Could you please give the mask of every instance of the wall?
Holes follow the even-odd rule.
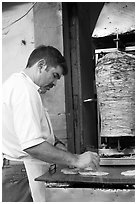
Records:
[[[26,65],[28,56],[34,47],[34,37],[33,10],[30,11],[27,15],[17,22],[10,26],[9,25],[13,22],[21,17],[29,10],[32,5],[32,3],[26,3],[18,4],[10,3],[6,3],[6,5],[3,5],[2,9],[2,29],[3,27],[2,34],[2,81],[4,82],[12,73],[21,71]]]
[[[54,46],[55,47],[60,50],[60,51],[63,55],[63,46],[62,25],[62,7],[61,3],[54,2],[52,3],[37,3],[34,8],[34,25],[35,41],[35,45],[37,46],[41,44]],[[59,138],[66,143],[66,128],[65,107],[65,103],[64,82],[64,77],[62,77],[57,83],[56,87],[55,87],[44,95],[42,97],[44,106],[47,108],[50,115],[51,121],[53,125],[55,135]]]

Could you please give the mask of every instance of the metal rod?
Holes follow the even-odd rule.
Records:
[[[97,49],[95,50],[95,54],[104,53],[114,52],[118,49],[116,48],[107,48],[103,49]],[[128,46],[130,47],[126,47],[125,50],[126,51],[135,51],[135,46]]]
[[[87,102],[97,101],[98,100],[94,99],[88,98],[90,99],[86,99],[83,101],[84,103]]]

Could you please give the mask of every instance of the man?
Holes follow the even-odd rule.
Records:
[[[34,179],[48,171],[50,164],[56,163],[79,168],[91,167],[98,168],[99,160],[98,155],[89,151],[79,155],[73,154],[54,146],[55,142],[55,138],[53,132],[51,123],[47,111],[44,111],[40,95],[56,85],[57,81],[62,77],[60,76],[67,74],[67,66],[64,58],[56,48],[49,46],[44,46],[42,45],[35,49],[30,56],[26,67],[22,72],[13,74],[3,85],[3,137],[2,142],[4,163],[3,168],[3,201],[7,202],[32,201],[32,197],[34,202],[46,201],[46,191],[43,183],[34,181]],[[29,190],[30,185],[31,195]],[[28,184],[29,179],[29,185]]]

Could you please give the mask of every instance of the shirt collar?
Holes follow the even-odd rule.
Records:
[[[30,80],[30,84],[31,83],[36,87],[37,91],[41,88],[40,87],[32,81],[32,79],[26,74],[22,71],[21,70],[21,74],[22,74],[26,77],[29,82]]]

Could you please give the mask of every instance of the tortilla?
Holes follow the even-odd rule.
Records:
[[[93,168],[92,167],[88,167],[83,170],[85,171],[93,171]]]
[[[108,172],[103,172],[95,171],[97,172],[91,171],[79,171],[79,174],[83,176],[105,176],[109,174]]]
[[[135,170],[128,170],[130,171],[121,172],[121,175],[128,176],[135,176]]]
[[[70,169],[68,168],[63,168],[65,169],[61,169],[61,172],[65,174],[78,174],[78,169],[74,168]]]
[[[67,174],[74,175],[72,174],[76,175],[74,174],[80,174],[82,176],[104,176],[109,174],[110,173],[106,172],[93,171],[92,167],[88,167],[84,169],[72,168],[73,169],[69,168],[65,168],[61,170],[62,173]]]

